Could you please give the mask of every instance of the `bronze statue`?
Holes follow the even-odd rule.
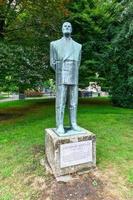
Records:
[[[69,22],[65,22],[62,26],[63,37],[61,39],[51,42],[50,47],[50,63],[51,67],[55,70],[56,76],[56,132],[60,135],[66,134],[65,133],[65,131],[63,123],[64,119],[64,113],[66,101],[68,95],[68,104],[70,116],[70,129],[74,132],[72,133],[81,132],[82,128],[80,128],[77,124],[77,116],[78,92],[78,75],[81,58],[81,50],[82,46],[71,38],[72,28],[71,24]]]

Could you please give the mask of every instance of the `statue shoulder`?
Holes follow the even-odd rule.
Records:
[[[51,44],[49,45],[54,46],[58,45],[59,42],[60,44],[61,39],[56,40],[49,43]]]
[[[79,43],[73,40],[74,45],[78,48],[81,49],[82,47],[83,46]]]

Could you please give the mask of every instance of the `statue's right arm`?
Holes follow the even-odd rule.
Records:
[[[50,45],[50,65],[55,71],[56,67],[56,56],[55,58],[56,54],[55,56],[55,51],[53,42],[51,42]]]

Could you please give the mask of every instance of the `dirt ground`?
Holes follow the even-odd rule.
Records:
[[[58,183],[55,181],[53,181],[50,188],[52,189],[48,190],[46,189],[43,193],[40,199],[41,200],[102,200],[103,198],[103,193],[102,195],[103,188],[103,184],[99,181],[101,180],[96,180],[91,177],[87,176],[84,176],[80,177],[76,180],[73,181],[69,183]],[[111,198],[110,198],[110,200],[115,200]]]
[[[114,182],[114,177],[111,182],[108,178],[113,175],[106,176],[106,174],[102,174],[100,171],[96,170],[95,172],[78,176],[77,174],[76,179],[75,179],[67,183],[59,182],[57,182],[54,178],[48,183],[44,184],[41,193],[39,200],[131,200],[130,198],[126,198],[126,194],[125,196],[121,192],[120,185],[118,186],[112,182]],[[126,192],[127,188],[122,188],[122,192],[123,190],[125,194]],[[120,180],[122,185],[121,186],[124,187],[124,183],[122,183],[122,180]]]

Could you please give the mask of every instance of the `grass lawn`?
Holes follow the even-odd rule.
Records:
[[[19,199],[27,200],[32,199],[30,200],[38,199],[41,191],[37,189],[37,187],[33,181],[40,177],[45,177],[45,179],[49,179],[44,168],[39,164],[44,155],[44,129],[46,128],[55,126],[55,121],[54,100],[42,99],[40,100],[28,100],[0,103],[0,200],[21,200]],[[94,98],[92,99],[80,99],[78,110],[78,121],[80,126],[90,130],[91,131],[96,134],[97,142],[97,166],[103,173],[107,171],[114,171],[114,183],[116,186],[123,184],[127,189],[126,199],[130,198],[133,199],[133,194],[132,190],[133,186],[133,110],[115,107],[113,107],[107,98]],[[68,117],[66,114],[65,119],[65,123],[68,124]],[[122,180],[124,183],[117,183]]]

